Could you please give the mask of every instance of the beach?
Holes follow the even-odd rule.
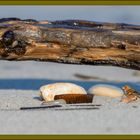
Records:
[[[130,85],[135,89],[139,90],[139,76],[135,76],[134,73],[137,71],[122,68],[114,67],[106,66],[108,67],[100,66],[76,65],[61,64],[46,62],[21,61],[17,62],[5,61],[0,61],[1,68],[0,71],[0,121],[1,126],[0,129],[0,134],[129,134],[135,134],[140,133],[139,127],[139,123],[140,107],[139,109],[140,102],[139,100],[133,103],[128,104],[120,102],[120,98],[113,99],[109,97],[94,96],[93,100],[93,104],[100,104],[99,109],[61,110],[51,109],[29,110],[20,110],[21,107],[32,106],[39,106],[42,102],[38,99],[39,95],[39,90],[40,86],[50,83],[61,82],[70,82],[75,83],[85,88],[86,90],[93,85],[99,83],[103,83],[112,84],[120,87],[126,84]]]
[[[94,96],[93,101],[93,105],[101,105],[91,109],[77,109],[77,107],[72,107],[76,110],[70,110],[69,107],[55,108],[50,108],[34,110],[20,110],[21,107],[36,106],[40,106],[42,102],[39,99],[39,90],[41,86],[52,83],[61,82],[71,82],[83,87],[86,91],[92,86],[98,84],[107,84],[122,88],[125,85],[129,85],[140,93],[140,72],[135,70],[109,66],[76,65],[46,62],[24,61],[7,61],[1,60],[0,63],[0,134],[140,134],[140,100],[128,104],[120,102],[121,98],[112,98],[108,97]],[[139,6],[1,6],[0,11],[0,18],[16,17],[23,19],[47,20],[51,21],[60,20],[76,19],[103,22],[105,22],[135,24],[140,25],[139,14],[140,10]]]

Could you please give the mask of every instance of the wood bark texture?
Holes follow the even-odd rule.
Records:
[[[52,21],[38,21],[30,19],[23,20],[16,18],[4,18],[0,20],[0,60],[13,60],[17,61],[22,60],[29,60],[46,61],[66,63],[79,64],[102,65],[110,65],[133,69],[140,70],[140,26],[120,23],[103,23],[90,21],[76,20]]]

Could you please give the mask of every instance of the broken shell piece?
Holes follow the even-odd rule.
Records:
[[[42,102],[42,105],[56,105],[60,104],[61,105],[66,104],[66,101],[63,99],[59,99],[57,100],[45,102]]]
[[[119,97],[120,97],[124,94],[122,89],[115,86],[104,84],[98,84],[94,86],[93,86],[88,90],[88,94],[93,94],[99,96],[106,96],[114,98]]]
[[[126,85],[122,87],[123,91],[124,91],[124,95],[121,100],[122,102],[129,103],[133,101],[136,101],[139,97],[140,99],[140,95],[137,91],[130,87]]]
[[[87,94],[84,88],[81,87],[75,84],[69,83],[56,83],[52,84],[49,84],[41,87],[40,90],[40,95],[46,102],[51,101],[55,100],[54,99],[55,94],[56,95],[65,94],[74,94],[72,93],[77,94]]]
[[[91,94],[87,95],[89,94],[64,94],[60,95],[55,95],[54,99],[56,100],[60,99],[64,99],[65,100],[67,104],[71,104],[82,103],[92,103],[93,99],[93,95]]]

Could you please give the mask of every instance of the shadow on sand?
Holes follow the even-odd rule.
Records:
[[[124,82],[109,82],[93,81],[89,81],[91,82],[85,81],[80,81],[64,80],[57,80],[41,79],[0,79],[0,89],[8,89],[25,90],[38,90],[42,85],[58,82],[71,82],[79,85],[83,87],[87,90],[88,89],[92,86],[96,84],[107,84],[114,85],[119,87],[123,87],[122,86],[127,84],[128,85],[129,85],[135,89],[139,91],[140,91],[140,85],[139,87],[138,83]]]

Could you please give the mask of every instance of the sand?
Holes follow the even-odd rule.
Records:
[[[101,104],[98,109],[62,110],[51,109],[31,110],[20,110],[20,107],[31,106],[37,106],[41,104],[41,102],[38,98],[39,90],[38,92],[39,87],[47,83],[52,83],[57,81],[61,81],[74,82],[88,89],[92,85],[96,83],[112,83],[118,86],[120,86],[127,83],[139,89],[140,77],[133,74],[136,71],[131,70],[113,67],[91,66],[80,65],[80,66],[75,65],[57,64],[58,63],[32,62],[28,61],[24,62],[16,62],[0,61],[0,123],[0,134],[129,134],[136,134],[140,133],[140,125],[139,127],[140,119],[140,99],[136,102],[129,104],[121,103],[119,98],[114,99],[107,97],[94,97],[93,102],[95,104]],[[96,77],[94,78],[85,79],[82,77],[76,77],[75,74],[80,74],[82,75]],[[68,108],[70,107],[62,107],[62,109]]]

